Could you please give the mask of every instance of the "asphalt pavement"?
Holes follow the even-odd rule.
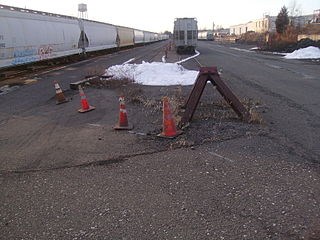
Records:
[[[29,77],[37,82],[21,86],[8,94],[0,95],[0,157],[0,239],[235,239],[289,239],[320,239],[320,233],[319,102],[317,91],[319,87],[319,62],[286,60],[281,57],[248,51],[250,46],[204,42],[199,43],[200,56],[183,64],[186,68],[199,70],[199,63],[206,66],[217,66],[223,79],[240,99],[248,98],[257,103],[255,107],[263,119],[263,124],[247,124],[234,117],[220,118],[204,115],[200,108],[189,128],[175,140],[159,139],[153,136],[161,130],[161,109],[159,101],[164,94],[175,95],[179,89],[186,98],[190,88],[139,86],[134,90],[149,101],[139,99],[140,103],[128,102],[129,121],[134,123],[136,132],[149,133],[144,135],[113,131],[112,127],[117,121],[119,92],[124,89],[133,91],[131,85],[114,88],[105,88],[86,86],[85,90],[89,103],[97,109],[84,115],[77,112],[80,102],[77,91],[68,90],[69,83],[84,78],[86,68],[99,66],[103,68],[124,62],[134,57],[140,61],[152,59],[160,62],[164,42],[103,56],[50,72]],[[55,106],[53,80],[59,80],[70,102]],[[206,87],[203,102],[219,99],[214,89]],[[175,62],[178,56],[170,51],[167,61]],[[215,106],[220,110],[227,111],[221,106]]]
[[[313,162],[320,162],[320,100],[319,96],[320,86],[320,74],[319,61],[285,59],[280,55],[257,53],[249,49],[255,46],[245,46],[233,44],[222,44],[210,42],[200,42],[198,49],[202,54],[197,58],[199,62],[205,66],[217,66],[220,72],[222,77],[232,89],[236,91],[239,97],[255,99],[265,106],[263,118],[272,129],[276,139],[286,145],[291,146],[292,150]],[[195,61],[186,63],[186,67],[197,69],[198,65]]]

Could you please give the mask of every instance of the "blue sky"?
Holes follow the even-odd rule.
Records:
[[[242,23],[261,18],[266,13],[276,16],[283,5],[288,7],[295,2],[298,9],[304,14],[312,14],[313,10],[320,9],[320,0],[256,0],[223,0],[219,1],[213,0],[199,0],[195,1],[177,0],[163,0],[159,1],[145,0],[119,0],[115,1],[93,0],[57,0],[53,1],[37,0],[0,0],[0,4],[32,9],[42,11],[57,13],[65,15],[78,16],[77,8],[79,3],[86,3],[88,6],[88,18],[94,20],[146,30],[158,32],[162,32],[166,30],[172,31],[174,19],[178,17],[197,17],[199,28],[211,28],[213,22],[217,25],[225,27]]]

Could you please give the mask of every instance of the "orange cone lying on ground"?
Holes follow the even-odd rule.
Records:
[[[65,97],[57,81],[55,79],[54,83],[56,92],[56,104],[59,104],[64,103],[69,101],[65,98]]]
[[[95,107],[89,105],[88,101],[87,100],[83,90],[80,84],[79,87],[79,93],[81,98],[81,102],[82,108],[78,110],[78,112],[83,113],[90,111],[95,109]]]
[[[178,131],[176,130],[176,126],[174,118],[170,108],[168,97],[163,97],[163,129],[162,133],[158,135],[159,137],[172,138],[173,138],[181,134],[182,132],[183,131]]]
[[[125,105],[124,96],[122,93],[119,98],[120,106],[119,117],[119,121],[118,125],[114,126],[113,129],[118,130],[129,130],[133,129],[133,126],[128,124],[128,121],[126,109]]]

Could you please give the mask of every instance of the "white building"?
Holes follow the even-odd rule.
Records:
[[[251,31],[259,33],[268,32],[275,32],[276,30],[276,26],[275,22],[277,17],[275,16],[266,16],[263,18],[259,19],[243,24],[235,25],[230,27],[230,34],[233,35],[240,35],[245,33]],[[306,24],[311,22],[314,17],[314,15],[304,15],[306,16],[301,16],[290,18],[290,21],[296,26],[303,26]]]
[[[266,32],[272,32],[276,30],[275,22],[276,18],[277,17],[270,16],[266,16],[266,17],[252,21],[249,22],[244,24],[235,25],[230,27],[230,34],[233,35],[240,35],[245,33],[251,31],[259,33]]]

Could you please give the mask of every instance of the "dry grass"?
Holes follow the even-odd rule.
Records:
[[[308,24],[303,27],[301,31],[302,34],[320,34],[320,23],[310,23],[312,24]]]
[[[211,119],[209,118],[222,120],[231,119],[236,119],[240,118],[238,116],[227,102],[222,100],[223,101],[209,102],[200,102],[194,116],[194,119],[199,119],[197,120],[206,119]],[[249,111],[251,117],[249,123],[258,124],[263,124],[263,120],[259,113],[258,114],[257,107],[261,104],[260,100],[244,99],[241,102],[245,108]]]
[[[112,80],[102,80],[98,79],[94,79],[89,83],[93,86],[101,88],[103,87],[115,89],[121,89],[125,96],[128,103],[137,104],[141,104],[145,108],[147,108],[150,113],[154,113],[162,111],[162,99],[156,99],[148,97],[145,95],[141,85],[133,83],[130,79]],[[198,120],[207,119],[217,119],[221,120],[226,119],[237,119],[239,118],[227,102],[223,100],[218,101],[204,102],[199,102],[198,106],[196,110],[193,118]],[[173,94],[169,98],[169,102],[173,115],[175,119],[176,125],[180,124],[183,113],[181,108],[184,106],[185,102],[182,86],[177,86],[175,89]],[[241,102],[251,115],[251,119],[250,123],[258,124],[262,124],[263,121],[260,115],[257,111],[257,106],[261,105],[260,100],[244,99]]]
[[[121,79],[117,80],[113,79],[101,80],[98,78],[90,80],[90,84],[93,86],[100,88],[105,88],[116,89],[121,88],[128,85],[133,83],[133,81],[129,79]]]
[[[250,123],[257,124],[263,124],[263,120],[260,115],[255,109],[252,109],[248,112],[250,112]]]
[[[123,90],[128,102],[134,104],[140,104],[144,107],[149,109],[152,112],[156,112],[161,110],[161,100],[152,99],[145,96],[144,92],[139,84],[130,84],[130,87],[126,88]]]
[[[249,111],[250,115],[250,119],[249,123],[258,124],[263,124],[263,120],[259,113],[258,114],[257,107],[261,106],[261,101],[259,100],[248,99],[244,99],[241,101],[245,108]]]
[[[253,43],[260,45],[263,44],[266,40],[266,33],[257,33],[250,31],[246,33],[242,35],[241,34],[240,40],[239,38],[238,42]]]
[[[174,149],[186,147],[191,147],[195,145],[195,142],[188,140],[184,137],[178,139],[177,140],[170,144],[170,149]]]

